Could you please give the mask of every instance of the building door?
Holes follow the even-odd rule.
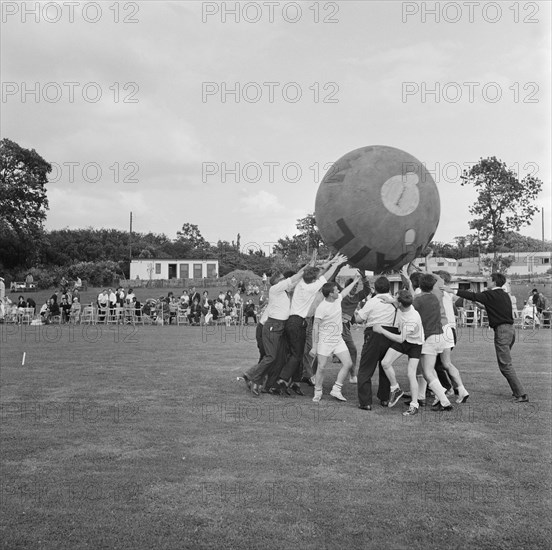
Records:
[[[208,263],[207,266],[207,277],[210,278],[215,278],[217,273],[216,266],[216,264],[214,263]]]
[[[177,264],[168,264],[168,278],[171,279],[177,278]]]

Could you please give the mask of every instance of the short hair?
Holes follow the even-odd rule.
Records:
[[[424,292],[431,292],[436,282],[436,278],[431,274],[429,273],[425,273],[420,276],[419,285],[420,289]]]
[[[348,278],[345,282],[344,286],[346,287],[350,285],[354,280],[353,278]]]
[[[334,282],[327,282],[322,286],[321,290],[324,297],[327,298],[334,288],[338,287],[338,285]]]
[[[501,273],[496,272],[491,274],[491,279],[495,284],[496,286],[501,287],[506,283],[506,277]],[[533,292],[536,291],[538,292],[537,289],[534,289]]]
[[[376,280],[374,284],[375,292],[379,294],[384,293],[388,293],[390,289],[390,283],[386,276],[382,276],[377,279]]]
[[[407,290],[403,290],[398,291],[397,298],[398,302],[404,307],[407,307],[413,304],[413,298],[411,293]]]
[[[442,278],[445,283],[447,284],[451,282],[452,278],[449,272],[444,270],[438,270],[440,271],[435,271],[434,273]]]
[[[410,280],[414,289],[419,288],[420,284],[419,282],[420,280],[421,273],[417,271],[415,271],[410,274]]]
[[[536,288],[535,287],[532,291],[532,293],[536,293],[534,292],[538,293],[538,289]],[[502,286],[501,284],[500,286]],[[498,273],[497,274],[498,276]]]
[[[312,283],[313,282],[318,278],[319,272],[320,271],[318,267],[307,267],[304,271],[303,276],[303,280],[308,284]]]
[[[290,270],[286,270],[285,272],[284,270],[283,277],[286,279],[291,277],[295,275],[296,273],[296,271]]]
[[[273,274],[271,276],[269,281],[271,286],[275,285],[279,280],[282,275],[282,274],[279,270],[275,270]]]

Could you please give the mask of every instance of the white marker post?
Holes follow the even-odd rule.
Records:
[[[26,352],[23,353],[22,361],[21,365],[24,366],[26,357]]]

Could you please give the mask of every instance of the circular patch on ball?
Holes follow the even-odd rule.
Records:
[[[325,175],[319,187],[316,198],[315,215],[320,234],[326,245],[346,255],[352,266],[377,272],[384,272],[398,269],[418,256],[431,240],[438,226],[440,215],[440,202],[438,190],[432,177],[421,162],[405,151],[387,146],[369,146],[354,150],[340,158]]]

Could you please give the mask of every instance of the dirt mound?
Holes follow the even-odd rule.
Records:
[[[246,284],[250,282],[260,284],[262,281],[262,277],[249,270],[233,270],[221,278],[229,284],[233,276],[236,280],[236,284],[242,281]]]

